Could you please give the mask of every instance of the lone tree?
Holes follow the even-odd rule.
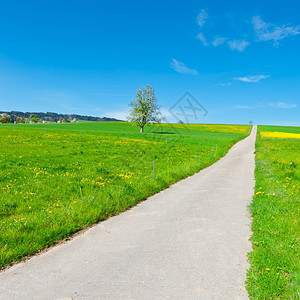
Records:
[[[146,124],[151,123],[159,123],[161,120],[160,115],[162,114],[159,110],[159,106],[157,102],[157,98],[152,87],[148,85],[146,87],[140,88],[136,91],[137,97],[136,101],[130,103],[129,105],[131,108],[130,115],[126,118],[135,125],[140,127],[140,132],[142,133]]]

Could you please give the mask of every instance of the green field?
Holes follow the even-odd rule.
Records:
[[[248,135],[251,126],[217,125],[169,125],[165,124],[146,126],[144,134],[138,133],[139,129],[127,123],[94,123],[60,124],[46,124],[0,125],[1,150],[0,157],[0,213],[1,217],[0,228],[0,268],[53,244],[90,225],[125,210],[175,182],[208,166],[226,154],[228,150],[234,143]],[[153,161],[155,161],[155,172],[153,181]]]
[[[259,127],[260,131],[269,132],[276,132],[291,133],[295,133],[300,134],[299,127],[283,126],[266,126],[262,125],[260,126]]]
[[[300,127],[294,127],[264,126],[259,126],[259,130],[256,143],[256,169],[255,173],[256,181],[256,185],[255,192],[251,206],[251,210],[253,218],[252,228],[253,234],[252,239],[253,252],[249,255],[251,264],[251,268],[248,272],[247,287],[251,299],[299,299],[300,275],[300,256],[299,252],[300,232],[300,154],[300,139],[289,139],[290,134],[282,135],[282,138],[262,138],[260,132],[282,132],[287,133],[300,134]]]

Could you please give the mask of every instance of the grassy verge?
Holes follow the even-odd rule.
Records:
[[[299,252],[300,228],[300,139],[289,139],[291,133],[300,135],[300,128],[295,127],[259,126],[259,130],[256,143],[256,186],[251,209],[253,219],[252,228],[253,232],[252,241],[253,251],[249,255],[251,266],[248,272],[247,287],[251,299],[299,299],[300,273],[300,256]],[[269,138],[263,136],[273,136]],[[281,138],[273,138],[277,136]]]
[[[32,125],[0,125],[1,148],[0,164],[0,267],[4,267],[54,243],[90,225],[127,209],[157,192],[213,163],[226,154],[230,147],[248,134],[250,126],[201,125],[188,126],[163,124],[159,126],[147,126],[145,134],[139,134],[137,128],[125,123],[91,123]],[[155,161],[155,172],[153,181],[153,161]]]

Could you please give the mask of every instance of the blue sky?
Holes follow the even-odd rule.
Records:
[[[247,123],[250,119],[259,124],[300,125],[300,32],[300,1],[193,1],[155,1],[99,1],[56,0],[46,1],[11,1],[1,1],[0,18],[0,111],[17,110],[84,114],[122,118],[128,114],[128,103],[135,99],[136,89],[147,84],[153,85],[163,112],[170,122],[175,121],[168,111],[185,92],[189,91],[208,112],[206,116],[199,115],[193,122],[218,123]]]

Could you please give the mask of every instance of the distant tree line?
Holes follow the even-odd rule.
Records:
[[[84,115],[72,114],[59,114],[52,112],[42,113],[44,112],[18,112],[20,111],[2,112],[0,110],[0,123],[22,123],[29,122],[36,123],[45,121],[48,122],[71,122],[75,120],[90,121],[100,122],[107,121],[122,121],[114,118],[100,117],[96,117]]]

